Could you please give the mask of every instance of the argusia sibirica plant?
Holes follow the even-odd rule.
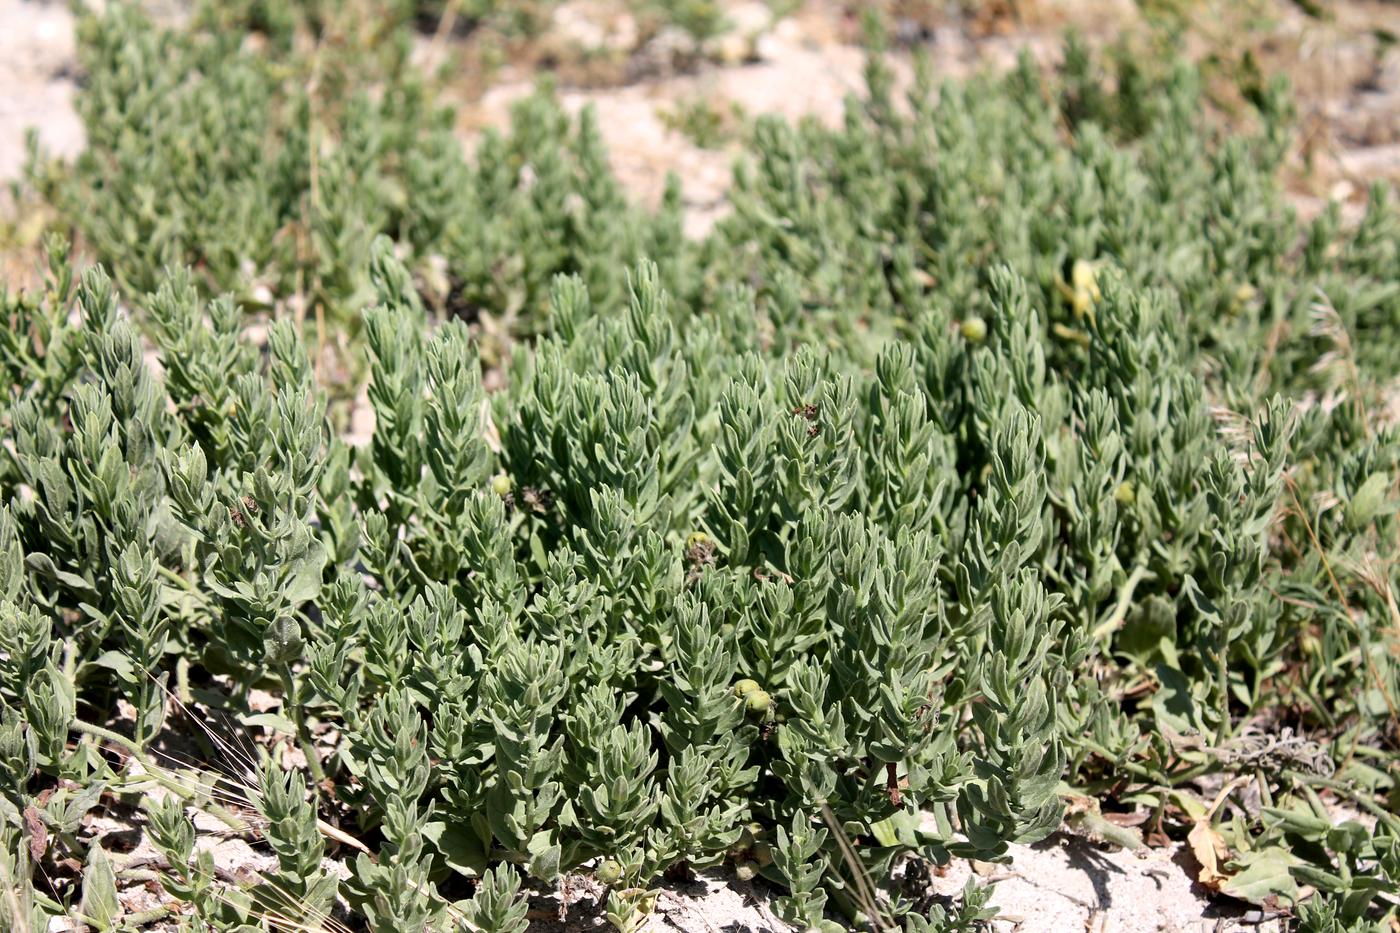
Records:
[[[508,132],[487,131],[470,161],[453,132],[454,110],[434,102],[431,82],[408,62],[413,17],[390,1],[381,19],[337,4],[197,4],[186,24],[161,24],[129,1],[83,12],[78,25],[79,54],[87,82],[77,102],[88,145],[70,166],[33,165],[33,181],[50,196],[67,222],[133,296],[156,291],[166,265],[189,265],[205,294],[231,292],[247,310],[294,304],[293,314],[328,325],[330,336],[357,328],[360,308],[369,302],[369,246],[376,235],[388,234],[411,254],[410,265],[432,281],[428,291],[437,306],[460,316],[491,319],[507,330],[529,334],[542,318],[552,275],[581,274],[600,299],[622,301],[623,269],[645,256],[657,256],[667,270],[678,264],[679,189],[672,183],[660,211],[642,211],[629,202],[610,171],[592,110],[570,118],[545,87],[514,105]],[[385,35],[361,35],[376,21]]]
[[[1400,437],[1387,411],[1400,311],[1400,223],[1383,188],[1354,228],[1331,210],[1304,227],[1287,208],[1273,175],[1285,142],[1283,96],[1262,95],[1260,132],[1211,140],[1187,70],[1152,95],[1121,75],[1111,95],[1075,54],[1060,77],[1044,83],[1028,67],[966,88],[916,86],[906,113],[874,59],[869,92],[837,130],[763,122],[734,194],[735,214],[700,246],[681,244],[672,205],[644,236],[603,234],[589,220],[623,209],[587,119],[567,160],[545,151],[571,124],[544,102],[521,105],[516,139],[486,142],[476,161],[496,209],[425,220],[485,304],[512,309],[537,340],[501,360],[488,332],[442,312],[414,264],[419,247],[332,220],[327,233],[360,239],[342,266],[369,305],[360,316],[373,436],[353,449],[330,428],[333,402],[291,317],[250,332],[239,297],[208,298],[210,273],[115,256],[114,272],[73,270],[56,244],[45,289],[3,301],[0,487],[0,864],[20,930],[64,913],[100,928],[139,925],[117,892],[140,868],[92,834],[85,815],[136,803],[169,901],[199,929],[276,925],[523,931],[526,894],[587,872],[608,890],[602,908],[618,930],[639,929],[663,879],[714,868],[769,882],[783,917],[801,929],[969,930],[988,915],[985,889],[940,901],[920,879],[951,858],[997,859],[1064,826],[1120,846],[1177,837],[1217,853],[1208,888],[1297,916],[1306,930],[1373,930],[1395,916],[1400,618],[1396,611]],[[196,769],[166,751],[171,735],[198,733],[199,709],[222,711],[265,740],[261,758]],[[266,842],[269,863],[254,879],[222,876],[190,819],[195,809]],[[507,277],[488,256],[518,257]],[[1111,815],[1146,819],[1128,832]]]
[[[1116,803],[1154,801],[1159,819],[1190,817],[1193,780],[1220,774],[1260,782],[1267,805],[1241,804],[1218,824],[1239,854],[1238,877],[1285,856],[1283,876],[1336,895],[1328,907],[1362,921],[1394,891],[1395,819],[1371,798],[1393,786],[1389,709],[1398,673],[1380,601],[1390,590],[1377,546],[1395,535],[1395,432],[1363,421],[1354,404],[1303,411],[1277,398],[1222,433],[1196,376],[1180,310],[1166,295],[1103,273],[1082,353],[1054,366],[1028,283],[1004,266],[989,276],[986,333],[971,333],[935,304],[865,367],[795,331],[781,343],[744,291],[702,316],[671,307],[651,264],[635,268],[624,305],[599,309],[577,277],[554,282],[548,334],[512,361],[507,388],[487,398],[472,337],[460,321],[431,327],[409,275],[381,240],[369,271],[379,302],[365,313],[374,437],[354,451],[328,431],[324,394],[289,321],[251,343],[230,300],[203,301],[188,274],[173,272],[145,302],[162,375],[155,375],[105,273],[54,263],[47,294],[6,298],[7,399],[3,513],[4,867],[36,919],[64,910],[121,912],[106,890],[116,856],[82,835],[81,815],[109,795],[157,782],[166,796],[148,816],[170,894],[215,930],[295,905],[305,922],[350,909],[375,928],[525,929],[519,887],[590,869],[612,888],[609,916],[630,929],[662,875],[724,865],[771,880],[789,921],[822,930],[894,916],[910,930],[958,929],[965,915],[930,914],[891,879],[907,860],[996,859],[1059,828],[1071,789]],[[269,759],[249,782],[277,867],[247,889],[221,881],[193,840],[185,805],[220,805],[214,787],[147,764],[171,714],[166,691],[219,695],[236,711],[260,683],[276,689],[282,713],[251,720],[299,743],[307,767],[296,776]],[[1318,824],[1317,791],[1343,787],[1380,814],[1373,834]],[[345,881],[319,867],[327,818],[362,846]],[[49,863],[77,857],[89,866],[80,889],[54,882]],[[1298,554],[1284,545],[1303,524],[1325,551]],[[1310,757],[1287,738],[1292,728],[1315,735]],[[462,901],[457,878],[479,879],[475,896]],[[1323,485],[1336,504],[1311,514]]]
[[[734,210],[705,247],[710,281],[751,281],[774,318],[818,317],[838,340],[872,345],[905,331],[927,302],[942,302],[976,330],[988,312],[990,269],[1006,264],[1022,277],[1049,333],[1048,356],[1083,353],[1089,336],[1083,323],[1099,297],[1098,269],[1111,265],[1132,288],[1165,290],[1179,306],[1193,354],[1222,372],[1218,387],[1232,407],[1254,409],[1273,393],[1329,392],[1340,369],[1313,364],[1334,352],[1338,326],[1350,337],[1349,360],[1382,380],[1394,374],[1391,350],[1400,333],[1400,294],[1395,287],[1400,231],[1392,185],[1375,185],[1362,222],[1344,231],[1336,205],[1301,224],[1276,174],[1293,138],[1288,90],[1279,80],[1256,90],[1255,132],[1228,133],[1205,111],[1200,75],[1189,65],[1123,60],[1110,92],[1099,59],[1070,41],[1059,73],[1047,80],[1027,56],[1008,74],[938,84],[929,59],[920,58],[907,100],[898,100],[877,34],[863,98],[849,100],[841,127],[760,118],[749,155],[735,175]],[[1319,298],[1329,320],[1317,321]],[[1140,69],[1154,67],[1149,86]]]

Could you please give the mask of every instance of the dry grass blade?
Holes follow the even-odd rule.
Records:
[[[822,817],[841,853],[853,886],[857,903],[875,929],[880,931],[896,929],[895,925],[886,918],[879,904],[873,882],[861,861],[843,827],[827,804],[823,802],[821,806]]]

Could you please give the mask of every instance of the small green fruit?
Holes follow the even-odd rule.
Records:
[[[982,343],[987,335],[987,324],[982,318],[974,316],[966,319],[961,323],[960,330],[964,339],[971,343],[978,344]]]
[[[760,866],[766,866],[772,864],[773,860],[772,850],[771,846],[765,843],[757,843],[752,850],[753,861]]]
[[[1128,481],[1124,481],[1118,485],[1114,492],[1114,498],[1117,503],[1124,506],[1128,506],[1134,504],[1136,497],[1134,485]]]
[[[758,867],[754,862],[742,862],[736,865],[735,873],[739,880],[744,881],[750,881],[757,875]]]
[[[760,685],[754,680],[745,678],[739,681],[735,684],[733,690],[736,696],[742,698],[746,697],[750,694],[760,690]]]
[[[1257,294],[1256,289],[1251,285],[1246,283],[1239,286],[1233,294],[1227,309],[1227,313],[1232,316],[1241,313],[1255,298]]]
[[[771,706],[771,697],[767,692],[760,689],[757,689],[747,694],[745,699],[747,712],[754,714],[762,714],[767,712]]]
[[[701,531],[696,531],[687,536],[686,543],[686,549],[691,550],[697,547],[705,545],[709,543],[710,539],[708,535]]]
[[[594,875],[597,881],[605,885],[611,886],[622,880],[624,870],[622,865],[614,859],[607,859],[602,862],[595,871]]]
[[[499,496],[503,497],[509,494],[513,487],[513,482],[510,476],[504,473],[501,473],[494,476],[491,481],[492,490]]]

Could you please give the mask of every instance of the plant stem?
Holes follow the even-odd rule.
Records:
[[[1136,588],[1147,575],[1147,566],[1140,562],[1134,568],[1119,589],[1117,598],[1113,610],[1106,620],[1095,628],[1091,636],[1096,641],[1111,634],[1123,625]]]
[[[1371,814],[1394,831],[1400,831],[1400,819],[1369,797],[1358,792],[1342,781],[1290,770],[1284,772],[1287,777],[1302,784],[1326,788],[1344,796]]]
[[[324,781],[326,776],[305,720],[304,710],[298,700],[295,680],[289,664],[282,664],[278,666],[284,690],[284,710],[287,711],[296,729],[297,738],[315,782],[319,784]]]
[[[1231,736],[1233,732],[1229,708],[1229,684],[1228,651],[1223,638],[1216,652],[1218,689],[1220,694],[1220,733],[1216,741],[1216,745],[1223,745]]]
[[[162,564],[157,563],[156,567],[161,576],[171,583],[177,586],[187,595],[193,598],[201,604],[207,605],[208,601],[207,595],[199,589],[189,580]]]
[[[1169,787],[1173,784],[1166,775],[1127,759],[1121,760],[1106,748],[1091,739],[1084,738],[1076,740],[1078,744],[1101,758],[1144,780],[1163,787]]]
[[[150,757],[138,743],[112,730],[74,717],[70,725],[72,729],[112,743],[121,747],[143,766],[147,776],[184,800],[189,801],[196,797],[197,793],[166,774],[167,769],[162,767]],[[234,814],[210,799],[207,806],[209,812],[232,829],[242,832],[247,829],[245,822]]]
[[[127,924],[138,927],[161,920],[169,916],[175,909],[173,905],[163,905],[145,911],[124,915],[122,919]]]
[[[190,685],[189,674],[189,663],[188,658],[182,656],[177,660],[176,669],[176,696],[180,704],[189,707],[193,705],[194,700]]]

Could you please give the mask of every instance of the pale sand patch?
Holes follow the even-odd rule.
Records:
[[[41,145],[51,154],[69,157],[82,149],[84,132],[73,106],[76,62],[72,15],[66,3],[35,0],[0,0],[0,183],[20,176],[26,156],[25,133],[31,127],[38,129]]]

